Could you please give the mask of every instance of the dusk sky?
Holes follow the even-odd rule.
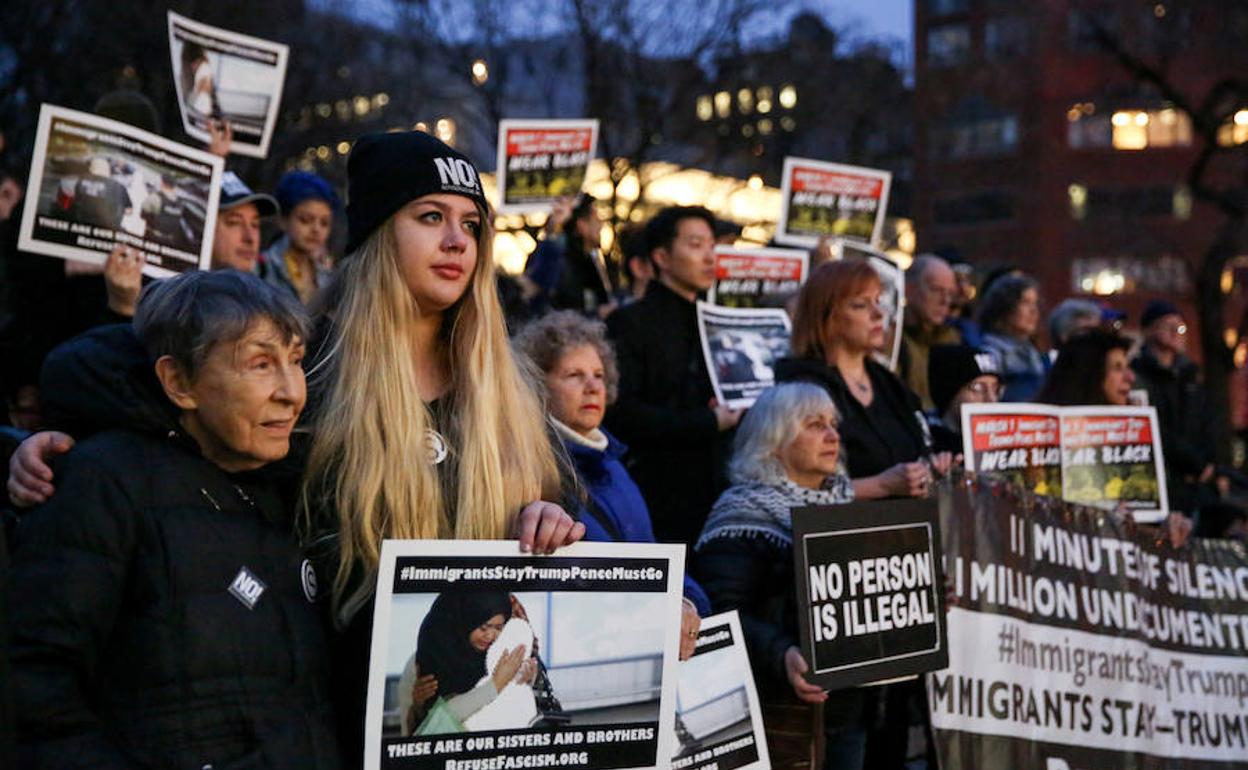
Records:
[[[852,24],[856,19],[861,25],[861,33],[867,36],[886,35],[903,39],[909,48],[912,36],[912,14],[913,0],[825,0],[833,9],[845,11],[845,22]]]

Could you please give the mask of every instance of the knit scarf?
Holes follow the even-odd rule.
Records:
[[[695,547],[699,549],[709,541],[723,537],[763,538],[780,547],[787,548],[792,546],[792,527],[791,508],[804,506],[842,504],[853,500],[853,489],[849,478],[841,472],[827,477],[820,489],[810,489],[798,485],[786,477],[769,481],[753,480],[736,484],[724,492],[715,503]]]

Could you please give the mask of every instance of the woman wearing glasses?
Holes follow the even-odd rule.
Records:
[[[935,408],[928,412],[928,425],[936,452],[962,453],[961,412],[963,404],[997,403],[1003,391],[999,364],[994,353],[963,345],[934,346],[929,352],[928,375]]]

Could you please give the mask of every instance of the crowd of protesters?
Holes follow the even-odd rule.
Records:
[[[684,543],[692,553],[680,625],[683,657],[691,654],[700,616],[739,609],[769,728],[774,767],[899,768],[925,753],[923,691],[915,682],[827,693],[804,678],[791,576],[791,506],[924,496],[961,461],[961,407],[997,400],[1126,405],[1137,388],[1157,407],[1172,507],[1187,516],[1169,526],[1177,544],[1198,514],[1203,534],[1243,536],[1244,516],[1225,501],[1199,371],[1186,355],[1184,313],[1163,299],[1152,302],[1139,320],[1141,343],[1120,334],[1121,317],[1086,299],[1061,302],[1049,317],[1050,352],[1039,347],[1044,299],[1034,278],[1009,269],[976,283],[973,269],[925,253],[909,267],[899,373],[874,360],[884,336],[880,277],[865,261],[813,259],[810,277],[791,300],[791,356],[776,365],[777,384],[745,412],[716,402],[699,339],[694,303],[715,280],[713,246],[739,234],[700,206],[668,207],[621,236],[617,271],[599,248],[603,223],[593,198],[559,201],[522,276],[496,275],[490,208],[480,186],[449,185],[436,173],[435,160],[471,160],[424,132],[362,136],[348,159],[347,249],[337,261],[326,250],[333,221],[344,209],[333,187],[313,173],[291,172],[267,196],[226,172],[212,242],[212,270],[144,284],[140,254],[119,246],[98,274],[14,249],[22,177],[0,170],[0,221],[6,301],[0,336],[4,356],[6,513],[8,590],[0,610],[10,642],[0,667],[14,701],[0,704],[0,732],[14,724],[21,767],[351,767],[362,758],[364,699],[380,544],[384,538],[517,539],[521,549],[546,552],[577,540]],[[273,596],[263,612],[241,615],[221,591],[241,562],[252,566]],[[427,699],[438,683],[413,670],[415,700]],[[265,248],[259,237],[263,220],[276,220],[281,234]]]

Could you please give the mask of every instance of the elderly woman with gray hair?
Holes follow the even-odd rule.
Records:
[[[127,347],[119,349],[115,326],[98,329],[60,349],[71,371],[44,392],[127,415],[126,429],[103,431],[80,442],[57,464],[58,493],[20,522],[10,583],[12,688],[20,743],[18,765],[25,768],[146,767],[338,768],[339,760],[330,700],[327,640],[315,602],[317,588],[292,530],[293,509],[270,474],[256,473],[287,456],[294,427],[307,398],[302,359],[309,322],[295,301],[247,273],[192,272],[150,285],[143,292]],[[120,376],[85,377],[84,362],[101,359],[134,361]]]
[[[605,542],[655,542],[649,511],[639,489],[620,460],[628,448],[600,426],[607,406],[615,400],[619,377],[614,350],[605,337],[605,325],[572,311],[561,311],[548,314],[525,326],[516,337],[515,346],[536,368],[544,384],[549,419],[564,446],[586,493],[579,519],[586,525],[586,540]],[[686,658],[693,653],[700,616],[709,613],[709,601],[700,586],[686,575],[684,591],[686,602],[682,618],[681,657]]]
[[[841,463],[837,410],[827,392],[817,385],[800,382],[779,385],[764,392],[743,419],[737,432],[729,474],[733,485],[719,497],[695,546],[697,573],[718,612],[738,609],[764,709],[774,767],[796,766],[854,768],[862,767],[866,740],[861,689],[829,693],[804,678],[808,668],[798,646],[797,611],[793,590],[791,509],[798,506],[838,504],[853,500],[853,486]],[[824,717],[817,733],[810,727],[822,707]],[[826,758],[815,754],[826,744]]]

